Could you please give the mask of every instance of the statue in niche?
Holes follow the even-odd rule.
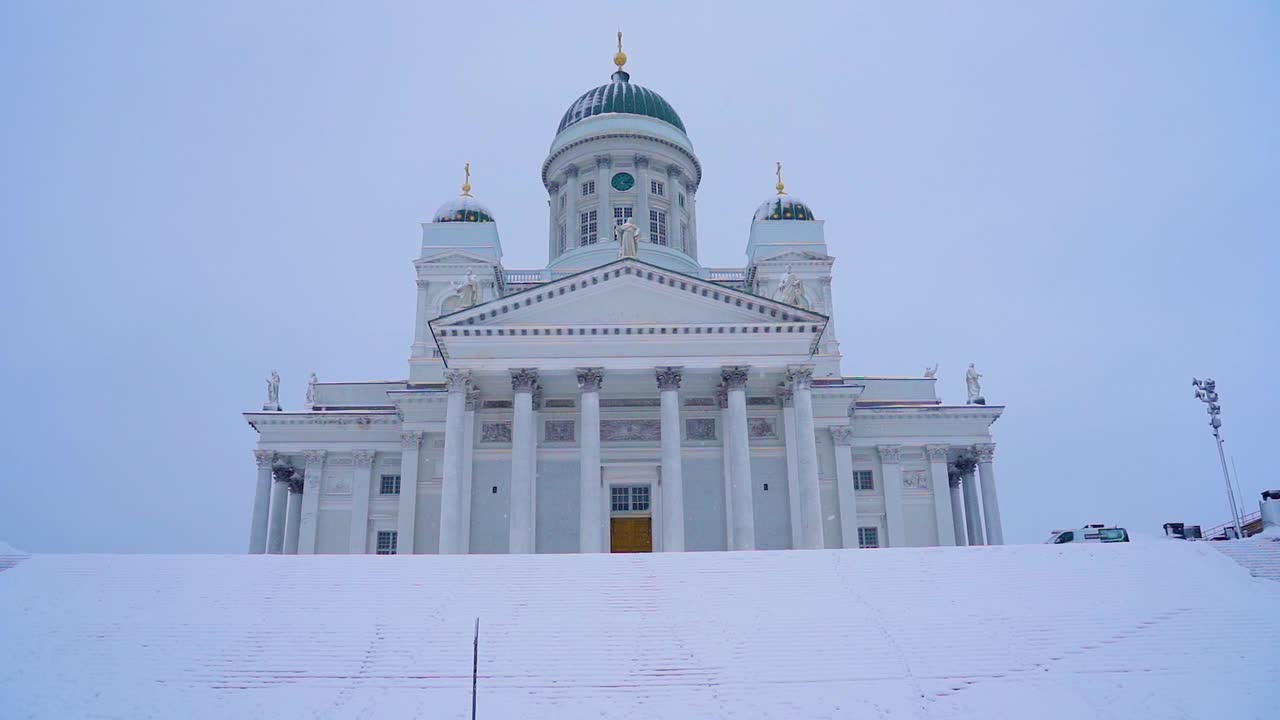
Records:
[[[270,376],[266,381],[267,385],[267,400],[264,405],[264,409],[279,409],[279,395],[280,377],[277,371],[273,370]]]
[[[939,365],[935,361],[935,364],[931,367],[926,367],[924,374],[924,378],[936,378],[936,376]]]
[[[786,304],[808,309],[804,294],[804,285],[802,280],[792,272],[792,267],[788,265],[779,280],[778,288],[774,298]]]
[[[316,401],[316,385],[318,381],[317,374],[313,371],[309,375],[309,380],[306,392],[306,404],[310,407],[314,406]]]
[[[966,382],[968,398],[966,403],[973,404],[985,405],[985,399],[982,395],[980,379],[983,375],[977,372],[974,363],[970,363],[966,372]]]
[[[479,281],[473,270],[469,269],[466,276],[463,281],[459,284],[454,285],[454,291],[459,301],[459,309],[464,309],[472,307],[480,303],[481,289]]]
[[[633,222],[631,218],[626,218],[623,224],[616,226],[614,230],[615,239],[619,244],[619,258],[625,258],[629,257],[634,258],[638,256],[639,228]]]

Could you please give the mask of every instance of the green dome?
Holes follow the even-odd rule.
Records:
[[[640,115],[661,120],[685,132],[685,127],[673,107],[657,93],[629,82],[629,74],[623,71],[613,73],[611,83],[592,89],[577,99],[564,114],[557,133],[591,116],[613,113]]]
[[[468,195],[447,202],[438,209],[433,217],[433,222],[437,223],[460,222],[495,222],[493,215],[486,207]]]
[[[788,195],[779,195],[764,202],[756,211],[754,219],[760,221],[785,220],[795,220],[810,221],[815,220],[815,215],[809,206],[798,199]]]

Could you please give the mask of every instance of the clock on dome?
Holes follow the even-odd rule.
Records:
[[[619,172],[612,177],[611,184],[614,189],[623,192],[629,191],[634,185],[634,178],[631,174],[624,172]]]

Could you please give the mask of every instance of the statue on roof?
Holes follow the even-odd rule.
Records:
[[[802,280],[792,272],[792,268],[789,264],[780,278],[774,299],[778,300],[786,304],[808,309],[804,293],[804,285]]]
[[[459,309],[464,309],[472,307],[480,303],[481,295],[481,289],[479,281],[473,270],[469,269],[466,276],[462,282],[454,286],[454,290],[459,300]]]
[[[927,366],[924,372],[924,378],[936,378],[937,373],[939,365],[935,361],[935,364],[931,367]]]
[[[310,407],[314,407],[316,400],[316,385],[318,380],[316,373],[312,371],[309,376],[309,380],[306,392],[306,404]]]
[[[980,379],[983,375],[977,372],[974,363],[970,363],[966,372],[966,381],[968,398],[966,403],[973,404],[985,405],[985,399],[982,395]]]
[[[277,371],[272,370],[270,377],[266,380],[267,386],[267,399],[263,407],[264,410],[280,410],[279,399],[279,395],[280,377]]]
[[[633,222],[631,218],[625,218],[624,223],[615,227],[614,231],[615,239],[619,244],[619,258],[625,258],[629,257],[634,258],[638,256],[639,228]]]

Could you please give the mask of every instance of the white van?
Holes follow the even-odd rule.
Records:
[[[1102,524],[1090,524],[1078,529],[1058,530],[1052,531],[1050,538],[1046,540],[1046,544],[1057,544],[1087,542],[1109,543],[1118,542],[1129,542],[1128,532],[1123,528],[1106,526]]]

